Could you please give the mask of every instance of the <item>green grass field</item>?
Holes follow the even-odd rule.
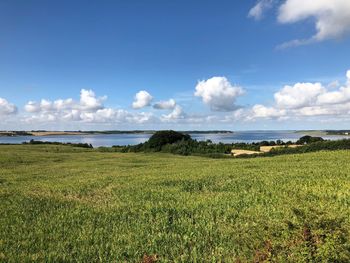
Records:
[[[0,262],[141,262],[144,255],[158,255],[161,262],[350,262],[350,151],[323,152],[252,159],[213,159],[163,154],[137,154],[103,153],[92,150],[65,146],[22,145],[18,146],[0,146]]]

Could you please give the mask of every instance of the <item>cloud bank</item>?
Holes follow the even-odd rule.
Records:
[[[293,84],[283,86],[272,95],[270,104],[258,103],[239,108],[236,103],[238,97],[243,96],[244,90],[239,86],[233,85],[224,77],[214,77],[198,82],[194,89],[193,98],[198,97],[202,103],[202,107],[209,107],[210,113],[197,112],[193,111],[188,112],[188,106],[180,105],[174,99],[162,100],[152,104],[153,97],[146,91],[138,92],[135,98],[136,108],[151,106],[144,112],[128,110],[121,108],[106,107],[103,103],[107,100],[106,96],[98,97],[93,90],[82,89],[78,100],[71,98],[53,100],[45,99],[38,101],[28,101],[19,112],[16,106],[5,99],[0,97],[0,117],[2,121],[2,129],[10,120],[13,124],[22,123],[28,127],[49,124],[61,126],[79,127],[87,125],[116,125],[113,127],[131,127],[139,125],[151,125],[148,127],[162,127],[162,125],[196,125],[196,127],[209,126],[220,124],[233,125],[238,122],[247,123],[260,120],[295,121],[302,121],[314,119],[321,122],[328,118],[334,121],[341,120],[350,120],[350,70],[347,70],[345,79],[342,83],[336,80],[327,85],[319,82],[297,82]]]
[[[40,102],[30,101],[24,106],[25,111],[30,114],[24,117],[23,120],[28,123],[38,123],[59,121],[62,122],[71,122],[73,121],[87,123],[142,123],[150,121],[152,118],[152,113],[132,113],[122,109],[106,108],[103,104],[107,97],[106,96],[100,97],[96,97],[95,93],[91,90],[82,89],[80,93],[80,99],[78,102],[73,100],[72,98],[64,99],[60,99],[52,101],[43,98]]]

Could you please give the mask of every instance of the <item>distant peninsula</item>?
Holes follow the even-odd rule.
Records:
[[[301,134],[305,134],[313,136],[319,136],[334,135],[338,135],[343,136],[350,135],[350,130],[299,130],[295,132]]]

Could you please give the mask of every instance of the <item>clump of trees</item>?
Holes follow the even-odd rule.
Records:
[[[321,137],[315,137],[307,135],[302,137],[295,143],[301,145],[308,144],[316,142],[324,141],[325,140]]]
[[[190,135],[186,134],[185,134],[171,130],[165,130],[163,131],[159,131],[155,132],[145,144],[145,147],[150,149],[154,149],[155,151],[159,151],[163,148],[162,147],[166,145],[170,145],[180,141],[187,142],[185,141],[190,141],[191,139]]]

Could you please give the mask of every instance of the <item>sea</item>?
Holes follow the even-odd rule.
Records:
[[[136,134],[99,134],[77,135],[61,135],[39,136],[16,136],[10,137],[4,136],[0,136],[0,144],[19,144],[30,141],[32,139],[40,141],[60,142],[65,143],[69,142],[72,143],[86,143],[90,144],[94,147],[99,147],[104,146],[108,147],[116,145],[124,146],[125,145],[135,145],[147,141],[152,134],[148,134],[138,133]],[[263,140],[270,141],[282,140],[285,141],[290,141],[294,142],[304,135],[307,135],[307,132],[287,131],[238,131],[231,133],[198,133],[190,134],[192,138],[201,141],[210,140],[216,143],[222,142],[223,143],[233,143],[242,142],[249,143],[263,141]],[[334,135],[319,135],[325,139],[334,140],[345,138],[350,138],[350,136]]]

